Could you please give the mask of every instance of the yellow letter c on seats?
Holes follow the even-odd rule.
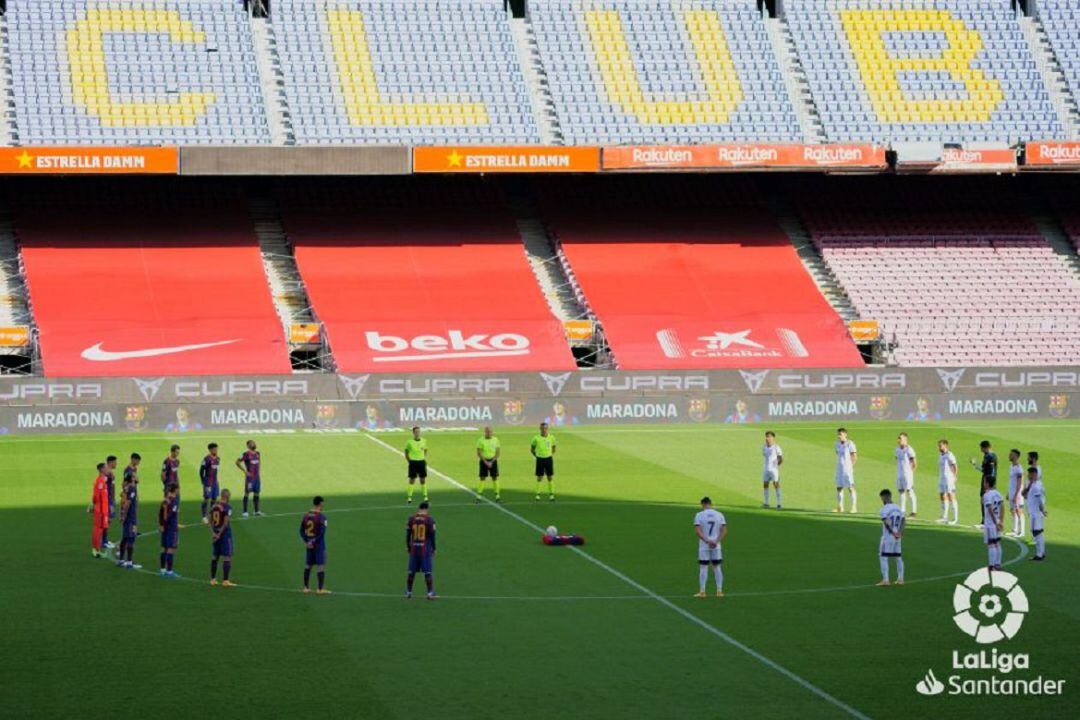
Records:
[[[176,100],[169,102],[117,102],[111,97],[104,40],[105,33],[154,33],[167,34],[173,43],[205,43],[205,34],[195,30],[191,22],[182,19],[178,11],[110,8],[92,8],[67,31],[67,49],[73,97],[75,103],[97,117],[107,126],[193,126],[217,98],[213,92],[181,92]]]

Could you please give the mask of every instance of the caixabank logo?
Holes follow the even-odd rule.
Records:
[[[923,696],[949,695],[954,696],[1054,696],[1063,694],[1066,681],[1032,674],[1032,659],[1029,653],[1013,652],[995,646],[999,643],[1017,638],[1030,611],[1028,599],[1016,576],[1004,571],[993,571],[983,568],[973,572],[955,586],[953,593],[953,620],[956,626],[979,647],[968,650],[954,649],[951,654],[950,673],[941,680],[931,667],[916,684],[914,689]]]

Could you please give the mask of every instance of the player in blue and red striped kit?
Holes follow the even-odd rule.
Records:
[[[207,445],[208,453],[204,458],[199,469],[199,475],[202,487],[202,501],[201,510],[203,523],[208,524],[207,512],[208,507],[216,503],[219,495],[218,473],[220,462],[217,443],[211,443]]]
[[[323,513],[324,498],[317,496],[313,499],[313,508],[304,515],[301,521],[299,532],[306,548],[303,593],[310,593],[310,576],[312,567],[316,567],[318,585],[317,594],[323,595],[331,593],[325,587],[326,542],[327,519]]]
[[[236,465],[245,475],[245,484],[243,502],[243,517],[248,517],[248,501],[249,495],[253,495],[254,514],[261,517],[260,504],[261,480],[261,454],[256,448],[256,443],[252,440],[248,440],[246,444],[247,449],[236,461]]]
[[[231,516],[230,493],[228,489],[222,491],[220,501],[215,502],[211,509],[209,523],[212,535],[212,552],[210,585],[214,586],[218,584],[216,579],[219,560],[223,561],[222,567],[223,575],[222,587],[235,587],[234,583],[229,580],[231,570],[233,550],[233,541],[231,523]]]
[[[120,516],[122,531],[121,541],[116,562],[117,566],[129,569],[140,569],[143,566],[133,563],[133,555],[134,545],[138,535],[137,524],[138,492],[138,479],[137,468],[141,458],[139,454],[133,453],[128,467],[124,470],[122,482]]]
[[[425,501],[420,504],[416,513],[409,517],[406,528],[406,548],[409,555],[406,598],[411,598],[416,572],[423,572],[427,589],[427,599],[432,600],[436,598],[433,583],[433,560],[436,550],[436,523],[429,513],[429,503]]]
[[[175,484],[170,484],[166,489],[165,496],[159,508],[158,522],[162,551],[160,555],[160,575],[169,578],[176,578],[180,576],[173,569],[175,552],[178,546],[179,526],[179,500],[178,489]]]
[[[179,502],[179,488],[180,446],[174,443],[170,448],[170,454],[162,461],[161,478],[163,490],[163,495],[168,493],[168,488],[174,485],[176,489],[177,498]]]

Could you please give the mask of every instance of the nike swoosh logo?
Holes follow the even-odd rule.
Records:
[[[227,340],[208,343],[159,348],[154,348],[130,351],[121,351],[117,352],[104,350],[100,342],[82,351],[81,356],[85,360],[101,362],[105,362],[161,356],[226,345],[239,342],[240,339]]]

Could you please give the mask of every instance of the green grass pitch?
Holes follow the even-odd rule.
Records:
[[[242,434],[11,437],[0,440],[0,538],[5,549],[0,583],[3,617],[0,702],[4,717],[273,717],[305,715],[357,718],[626,718],[1039,717],[1080,717],[1080,513],[1080,423],[850,424],[859,452],[860,516],[833,516],[833,426],[810,424],[777,426],[784,453],[784,511],[761,509],[760,450],[762,427],[659,426],[558,429],[557,503],[534,503],[527,428],[501,429],[504,509],[482,504],[444,478],[431,477],[432,510],[440,530],[435,582],[442,599],[404,601],[404,464],[401,433],[257,435],[264,465],[263,518],[242,520],[236,495],[234,590],[208,587],[209,533],[199,522],[197,464],[211,438],[222,444],[222,487],[241,490],[240,473],[230,464],[242,449]],[[967,463],[985,436],[1004,460],[1010,446],[1042,453],[1049,502],[1048,563],[1028,563],[1026,543],[1006,542],[1005,557],[1029,597],[1030,609],[1016,638],[994,646],[1000,652],[1029,653],[1032,670],[1003,677],[1065,678],[1062,697],[922,697],[914,689],[927,670],[950,676],[952,653],[981,650],[952,623],[953,586],[987,559],[980,535],[969,527],[937,526],[935,440],[948,436],[961,463],[960,514],[969,526],[977,517],[977,474]],[[143,454],[140,530],[155,530],[160,461],[174,439],[183,445],[181,537],[174,582],[90,558],[88,501],[94,465],[108,455]],[[908,585],[878,589],[878,490],[894,486],[893,444],[899,430],[908,429],[922,465],[916,476],[920,515],[903,539]],[[695,599],[697,568],[691,517],[706,493],[727,516],[730,533],[724,547],[727,598]],[[329,597],[300,595],[303,555],[297,523],[315,493],[327,496]],[[475,431],[429,433],[432,467],[471,488],[475,485]],[[531,524],[586,535],[585,557],[567,548],[544,547]],[[156,571],[159,538],[149,534],[136,546],[136,560]]]

